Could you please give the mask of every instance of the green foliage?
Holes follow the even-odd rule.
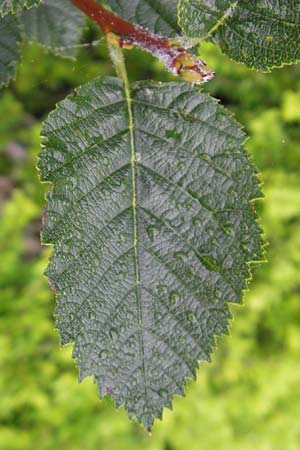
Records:
[[[47,249],[29,258],[33,229],[38,229],[44,192],[37,178],[35,167],[39,144],[40,118],[46,115],[54,101],[62,98],[77,85],[95,77],[98,69],[103,74],[109,73],[110,66],[103,50],[94,47],[81,50],[78,62],[55,58],[36,46],[22,48],[23,63],[16,81],[10,89],[0,93],[0,175],[10,179],[15,187],[0,214],[0,246],[1,252],[0,309],[0,450],[55,450],[62,448],[70,450],[200,450],[241,450],[266,450],[299,450],[300,383],[299,357],[300,353],[299,280],[300,260],[299,181],[300,129],[298,119],[289,120],[287,111],[296,109],[290,99],[300,91],[300,66],[276,70],[271,74],[260,74],[233,63],[219,53],[213,45],[202,45],[201,53],[216,69],[218,75],[205,89],[221,99],[247,128],[250,135],[247,144],[262,172],[265,197],[259,208],[268,242],[268,263],[257,269],[250,291],[245,296],[245,308],[233,307],[235,318],[230,337],[221,338],[211,364],[202,363],[197,382],[189,384],[185,399],[175,398],[172,411],[164,410],[163,422],[157,422],[150,437],[128,419],[124,411],[115,409],[110,399],[97,400],[97,387],[88,378],[79,386],[71,357],[71,346],[58,348],[53,316],[53,296],[42,274],[46,266],[49,253]],[[159,72],[155,61],[138,51],[127,54],[131,61],[129,74],[132,80],[147,76],[145,66],[150,68],[148,78],[167,78],[167,73]],[[275,110],[286,142],[273,126],[264,125],[268,108]],[[10,143],[17,143],[25,149],[22,162],[10,156]],[[267,128],[272,146],[260,138]],[[34,239],[38,243],[38,230]]]
[[[100,388],[100,395],[111,394],[119,405],[124,404],[130,415],[135,415],[149,428],[165,406],[170,406],[174,393],[182,394],[185,377],[193,378],[199,359],[209,359],[214,345],[214,336],[227,332],[229,314],[226,302],[239,302],[248,270],[247,262],[261,258],[259,230],[250,204],[259,194],[255,172],[242,148],[244,136],[239,127],[213,99],[183,83],[134,85],[131,99],[133,122],[128,111],[123,83],[114,78],[103,78],[81,87],[75,95],[62,102],[46,122],[43,131],[45,147],[39,161],[42,179],[55,184],[49,195],[43,237],[44,242],[56,244],[47,274],[60,295],[57,311],[59,329],[64,343],[74,341],[74,353],[81,371],[81,378],[93,374]]]
[[[31,9],[27,11],[20,12],[17,17],[11,14],[3,18],[0,17],[0,87],[7,84],[15,75],[16,71],[16,67],[19,61],[19,45],[22,40],[36,41],[41,45],[54,52],[62,56],[70,57],[75,55],[82,33],[82,28],[84,24],[84,16],[67,0],[44,0],[39,7]]]
[[[23,12],[21,19],[26,36],[28,40],[34,40],[49,49],[59,54],[67,56],[73,56],[76,52],[76,45],[79,44],[84,22],[84,18],[83,14],[71,4],[69,0],[45,0],[38,8],[34,8],[28,11]]]
[[[4,262],[0,273],[3,324],[1,322],[0,363],[5,367],[0,386],[3,386],[3,406],[0,407],[0,449],[30,449],[38,444],[40,448],[50,449],[58,447],[99,449],[99,444],[105,448],[198,449],[200,441],[203,448],[299,448],[299,423],[294,418],[299,416],[299,309],[296,308],[300,290],[297,280],[299,269],[299,112],[296,107],[300,90],[298,68],[272,78],[248,73],[244,67],[236,67],[204,45],[203,53],[212,57],[219,76],[208,88],[232,106],[254,136],[247,145],[264,171],[268,206],[263,207],[263,218],[271,245],[272,264],[262,271],[249,298],[249,312],[239,311],[240,325],[233,336],[234,346],[224,344],[212,371],[205,367],[200,382],[188,387],[188,406],[177,398],[173,415],[166,413],[164,426],[157,425],[151,441],[127,423],[123,413],[114,412],[110,402],[96,403],[93,385],[87,383],[79,390],[71,375],[68,350],[56,357],[49,299],[51,297],[40,275],[46,261],[37,243],[37,220],[42,200],[36,178],[33,182],[39,125],[33,124],[28,110],[37,112],[38,119],[48,111],[46,106],[63,97],[79,80],[94,76],[95,60],[84,75],[74,74],[47,59],[44,67],[38,58],[38,72],[33,72],[33,59],[20,71],[28,75],[19,79],[13,94],[4,96],[0,102],[3,177],[0,179],[0,200],[5,214],[1,219],[0,244]],[[189,323],[195,317],[201,325],[198,306],[186,293],[194,290],[194,261],[188,266],[183,260],[179,279],[189,275],[181,317],[176,323],[187,323],[190,337],[199,330],[199,339],[195,348],[180,338],[176,329],[173,333],[172,308],[163,309],[162,299],[171,299],[172,295],[159,294],[157,304],[149,299],[151,294],[135,296],[135,330],[141,335],[134,357],[137,362],[137,380],[120,392],[124,373],[117,373],[122,368],[123,354],[130,350],[120,344],[131,324],[103,331],[100,347],[91,327],[101,311],[109,312],[109,302],[99,305],[102,293],[109,294],[111,303],[116,304],[115,288],[119,294],[122,278],[134,284],[135,292],[142,293],[141,275],[147,280],[155,272],[154,288],[164,272],[157,261],[154,265],[150,251],[168,263],[168,272],[180,267],[168,259],[174,248],[167,255],[160,235],[166,226],[166,213],[163,224],[142,222],[140,226],[141,207],[131,208],[131,226],[125,230],[135,251],[126,272],[113,265],[110,277],[99,294],[96,289],[90,293],[83,317],[75,315],[72,307],[86,288],[81,281],[88,276],[93,285],[93,276],[100,273],[101,252],[86,254],[86,230],[94,232],[95,222],[85,220],[91,218],[101,219],[102,208],[107,216],[114,205],[98,204],[99,196],[90,203],[94,211],[77,209],[71,218],[79,219],[51,231],[49,240],[58,242],[60,257],[55,249],[49,271],[60,294],[58,324],[62,331],[62,342],[75,341],[74,356],[78,359],[82,376],[96,372],[96,381],[101,376],[100,395],[106,392],[117,399],[117,404],[125,403],[131,414],[134,413],[149,426],[189,372],[180,367],[179,380],[169,353],[180,352],[179,359],[191,358],[192,372],[199,356],[207,359],[214,342],[213,335],[227,330],[228,306],[219,309],[217,319],[213,314],[196,330],[196,322]],[[127,194],[133,201],[148,193],[151,202],[156,192],[165,195],[157,166],[151,175],[144,173],[142,154],[166,169],[167,181],[175,184],[174,197],[183,187],[170,179],[176,161],[168,168],[162,149],[168,153],[185,149],[185,138],[189,144],[193,139],[211,152],[224,144],[225,161],[233,164],[220,167],[202,160],[199,167],[209,166],[201,179],[192,176],[192,181],[198,187],[189,193],[216,220],[218,204],[209,202],[229,199],[225,180],[220,191],[220,181],[230,170],[239,172],[239,203],[244,199],[250,216],[239,223],[254,226],[255,248],[242,240],[236,227],[233,235],[239,238],[231,244],[240,247],[230,276],[240,295],[246,273],[246,260],[258,258],[259,233],[248,200],[258,195],[250,189],[248,193],[249,176],[254,181],[254,172],[240,173],[235,155],[240,151],[231,147],[235,137],[239,146],[239,127],[234,136],[227,136],[222,126],[227,126],[224,112],[214,102],[201,112],[201,125],[189,120],[194,98],[210,98],[191,89],[185,98],[184,84],[155,87],[149,83],[132,88],[132,98],[114,113],[117,125],[127,123],[127,146],[123,147],[126,164],[135,169],[127,176],[127,185],[109,173],[104,193],[110,199]],[[299,2],[275,2],[271,7],[263,1],[249,6],[248,2],[223,3],[221,7],[212,2],[181,2],[180,18],[189,34],[210,38],[219,44],[224,53],[251,66],[266,69],[299,59]],[[55,9],[53,1],[17,16],[29,39],[41,39],[49,49],[71,51],[81,33],[72,33],[74,26],[56,19],[48,29],[50,36],[41,34],[35,26],[38,16],[46,26]],[[66,150],[90,149],[86,144],[99,146],[101,152],[94,161],[102,169],[104,151],[115,152],[123,142],[117,142],[115,147],[103,147],[102,135],[113,132],[112,117],[99,115],[101,121],[92,123],[93,136],[84,127],[57,139],[56,130],[49,143],[53,158],[66,158]],[[175,2],[108,2],[118,13],[155,30],[172,35],[176,29]],[[49,194],[46,228],[52,225],[55,211],[63,214],[64,204],[97,179],[93,165],[85,178],[65,172],[65,178],[55,177],[56,184]],[[17,28],[11,15],[0,21],[0,54],[4,62],[2,84],[15,74],[20,28]],[[222,223],[216,242],[204,249],[207,253],[198,258],[209,275],[224,274],[224,264],[232,256],[229,247],[217,254],[219,234],[222,243],[230,233],[228,222]],[[74,116],[90,111],[93,101],[99,101],[92,91],[87,97],[75,94],[60,106],[47,122],[50,122],[66,103],[70,107],[58,119],[70,126]],[[149,406],[139,394],[141,376],[144,376],[144,387],[152,376],[145,368],[150,363],[171,373],[170,384],[161,372]],[[182,215],[180,224],[181,238],[185,230],[190,236],[191,224],[187,203],[170,208]],[[173,111],[175,123],[169,128],[170,105],[166,109],[164,102],[183,94],[183,105]],[[88,264],[66,273],[68,260],[85,253]],[[34,2],[1,2],[1,13],[32,6]],[[55,73],[57,77],[47,94],[42,87],[41,73]],[[148,101],[149,91],[163,92],[161,110]],[[76,289],[65,308],[60,308],[68,280]],[[211,314],[210,285],[205,285],[201,301]],[[115,309],[116,325],[123,321],[129,305]],[[47,100],[42,104],[31,88],[34,79],[39,80],[39,96]],[[146,189],[133,193],[132,175]],[[208,233],[194,235],[198,238],[196,245],[205,246]],[[142,131],[135,128],[136,122],[153,134],[144,139]],[[194,165],[185,173],[185,165],[177,168],[189,177],[196,168]],[[147,104],[140,106],[135,96],[143,93]],[[59,286],[61,270],[68,275],[62,288]],[[216,120],[218,129],[204,128],[210,120]],[[108,98],[116,94],[116,85],[104,93]],[[158,119],[159,129],[152,133],[152,118]],[[24,94],[24,112],[15,96]],[[140,72],[135,60],[135,70],[128,76],[134,79]],[[215,104],[217,113],[207,118],[206,114]],[[4,114],[8,109],[16,119],[16,124]],[[145,264],[141,268],[136,256],[144,256]],[[107,74],[110,70],[106,61],[100,71]],[[188,133],[185,137],[181,127],[188,122]],[[111,263],[112,251],[105,255],[107,264]],[[168,277],[169,294],[173,294],[173,284]],[[66,164],[81,161],[80,154]],[[71,245],[65,237],[71,228]],[[13,327],[16,315],[19,318],[19,327]],[[145,313],[141,306],[152,304]],[[97,422],[97,412],[101,415],[101,426]],[[23,125],[32,125],[28,134]],[[195,310],[185,308],[189,301]],[[151,60],[151,71],[158,66]],[[85,153],[81,169],[88,160]],[[95,85],[97,80],[78,90]],[[233,298],[223,295],[222,302]],[[57,361],[55,368],[47,360]],[[67,139],[76,144],[69,148]],[[142,338],[152,336],[141,345]]]
[[[2,15],[3,16],[9,13],[15,13],[18,11],[30,8],[34,6],[36,6],[42,1],[40,0],[1,0],[0,9],[0,16]]]
[[[130,0],[130,2],[126,0],[108,0],[104,3],[111,6],[112,10],[119,14],[121,16],[132,22],[139,24],[153,31],[167,36],[174,35],[180,31],[177,22],[177,0],[164,0],[160,1],[154,0],[155,1],[143,0]]]
[[[15,75],[16,70],[16,66],[19,60],[19,49],[18,42],[20,39],[20,33],[17,21],[14,17],[10,16],[3,18],[0,17],[0,86],[7,84],[10,79]]]
[[[257,69],[266,70],[299,61],[300,57],[300,5],[298,0],[277,0],[273,2],[258,1],[252,3],[247,0],[212,2],[211,0],[179,0],[179,22],[185,33],[189,36],[206,38],[211,37],[221,47],[222,51],[235,60],[246,64]]]

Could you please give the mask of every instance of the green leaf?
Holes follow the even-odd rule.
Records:
[[[7,84],[15,75],[17,65],[19,62],[19,44],[21,40],[21,31],[25,32],[25,37],[30,40],[35,40],[40,44],[61,56],[74,56],[77,45],[80,41],[81,34],[85,19],[83,14],[76,8],[70,4],[68,0],[46,0],[37,8],[19,13],[17,17],[10,15],[5,16],[4,18],[0,17],[0,87]]]
[[[16,68],[19,61],[19,47],[18,43],[20,39],[20,34],[17,21],[14,16],[8,16],[4,18],[0,18],[0,87],[7,84],[11,78],[15,76]]]
[[[164,0],[160,1],[156,0],[131,0],[129,3],[128,0],[106,0],[106,4],[110,6],[112,10],[124,18],[130,21],[138,24],[157,33],[161,33],[166,36],[175,35],[180,31],[177,22],[177,0]]]
[[[228,16],[232,15],[237,3],[230,0],[225,0],[221,2],[217,2],[210,0],[180,0],[178,6],[179,24],[187,35],[194,37],[206,37],[212,33],[215,28],[220,26],[224,23]]]
[[[16,13],[16,12],[21,10],[28,9],[39,4],[41,0],[1,0],[0,11],[0,15],[4,16],[5,15],[9,13]]]
[[[40,156],[39,165],[42,180],[52,183],[45,214],[45,223],[42,235],[43,242],[56,245],[46,272],[58,294],[57,323],[63,343],[74,342],[74,354],[80,369],[80,379],[94,374],[101,396],[108,394],[113,396],[117,405],[124,405],[130,416],[135,416],[149,429],[156,417],[160,417],[164,406],[171,406],[173,394],[184,394],[185,378],[194,378],[199,359],[208,361],[215,344],[215,336],[227,333],[230,316],[227,302],[240,302],[245,281],[250,276],[248,262],[261,259],[261,232],[256,222],[253,200],[260,195],[256,173],[242,145],[245,136],[240,127],[212,97],[185,83],[140,83],[133,86],[130,99],[126,99],[123,82],[115,78],[102,78],[80,87],[76,94],[61,102],[45,123],[43,129],[43,149]]]
[[[276,0],[269,2],[262,0],[251,2],[243,0],[217,2],[210,0],[179,0],[179,23],[185,33],[191,37],[210,37],[221,47],[222,51],[235,60],[244,63],[250,67],[262,70],[269,70],[274,67],[279,67],[285,64],[295,63],[300,60],[300,2],[296,0]]]
[[[66,56],[73,56],[76,51],[76,46],[80,41],[81,34],[85,19],[82,13],[71,4],[69,0],[46,0],[37,8],[32,9],[23,13],[22,18],[25,34],[29,40],[34,40],[45,47],[59,54]]]

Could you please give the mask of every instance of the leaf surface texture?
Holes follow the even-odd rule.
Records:
[[[38,8],[34,8],[22,14],[22,20],[25,33],[29,40],[34,40],[45,47],[64,56],[73,56],[76,51],[76,45],[79,44],[84,22],[84,15],[67,0],[45,0]]]
[[[40,2],[42,0],[1,0],[0,5],[0,15],[4,16],[5,15],[9,13],[15,13],[22,10],[32,8],[30,7],[37,6]]]
[[[149,29],[154,32],[162,34],[166,36],[173,35],[180,32],[177,22],[177,0],[131,0],[130,2],[126,0],[107,0],[106,2],[112,9],[116,13],[128,20]]]
[[[20,33],[18,24],[14,16],[9,16],[2,18],[0,16],[0,87],[7,84],[11,78],[15,75],[17,65],[19,61],[19,47]]]
[[[226,0],[222,1],[214,0],[179,0],[179,22],[184,31],[188,36],[195,37],[201,36],[205,38],[210,37],[221,47],[222,51],[235,60],[246,64],[251,67],[261,70],[267,70],[287,64],[295,63],[300,60],[300,2],[296,0],[260,0],[252,2],[245,0]]]
[[[173,394],[184,394],[185,378],[194,378],[199,360],[208,360],[215,344],[215,336],[227,332],[230,315],[227,302],[239,302],[249,274],[248,262],[261,259],[261,239],[252,202],[260,193],[255,170],[242,146],[245,136],[240,127],[217,102],[208,95],[185,83],[138,83],[132,87],[130,103],[126,99],[123,82],[115,78],[102,78],[81,86],[76,94],[61,102],[45,123],[43,130],[43,149],[40,156],[39,167],[42,179],[53,184],[49,192],[42,237],[44,242],[55,245],[47,274],[58,293],[57,322],[63,343],[74,342],[74,356],[80,369],[80,378],[94,374],[101,396],[107,393],[113,396],[117,405],[124,405],[130,416],[136,416],[148,429],[166,406],[171,406]]]

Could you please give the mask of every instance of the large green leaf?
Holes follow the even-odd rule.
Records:
[[[14,16],[8,16],[4,18],[0,18],[0,87],[8,83],[11,78],[15,75],[16,67],[19,61],[19,46],[20,34],[18,24]]]
[[[272,1],[260,0],[251,2],[247,0],[225,1],[207,0],[179,0],[179,23],[187,35],[194,37],[212,37],[214,41],[220,45],[221,49],[233,59],[244,63],[251,67],[263,70],[300,61],[300,0],[276,0]]]
[[[39,4],[41,0],[0,0],[0,15],[4,16],[5,15],[12,12],[12,13],[16,13],[18,11],[30,8]]]
[[[208,360],[215,344],[215,336],[227,332],[230,315],[227,302],[239,302],[249,274],[248,262],[260,259],[260,231],[256,222],[253,201],[260,193],[255,170],[242,146],[245,136],[240,127],[214,99],[188,84],[182,83],[155,84],[148,82],[133,85],[131,100],[126,97],[122,81],[114,78],[102,78],[80,87],[77,94],[61,102],[45,123],[43,130],[43,147],[39,162],[42,180],[53,183],[49,193],[42,238],[45,243],[56,244],[47,272],[53,286],[58,291],[57,322],[63,343],[74,342],[74,355],[80,368],[80,379],[94,374],[101,396],[107,393],[113,396],[118,406],[124,404],[130,416],[135,416],[149,428],[155,418],[160,416],[164,406],[171,406],[173,394],[183,394],[185,378],[194,378],[199,359]]]
[[[155,32],[160,33],[166,36],[175,34],[179,32],[179,28],[177,24],[177,0],[133,0],[129,1],[125,0],[106,0],[106,3],[117,13],[131,22],[137,23]]]
[[[73,56],[76,51],[76,45],[79,43],[84,22],[84,17],[82,13],[71,4],[69,0],[46,0],[38,7],[22,13],[22,20],[26,36],[30,40],[34,40],[54,52],[68,56]]]

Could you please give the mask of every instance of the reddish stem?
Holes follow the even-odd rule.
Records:
[[[129,22],[112,13],[98,4],[93,0],[70,0],[73,4],[99,25],[103,32],[111,42],[120,47],[128,47],[133,45],[137,45],[163,60],[167,67],[174,73],[181,76],[187,81],[200,82],[207,81],[213,77],[215,73],[205,69],[205,63],[193,55],[188,54],[185,49],[179,46],[179,43],[172,39],[165,38],[149,32],[136,25]]]
[[[112,13],[98,4],[93,0],[70,0],[74,5],[87,15],[95,22],[99,25],[105,35],[106,33],[112,32],[118,35],[126,37],[134,41],[138,41],[147,45],[158,45],[167,47],[168,39],[151,34]]]

